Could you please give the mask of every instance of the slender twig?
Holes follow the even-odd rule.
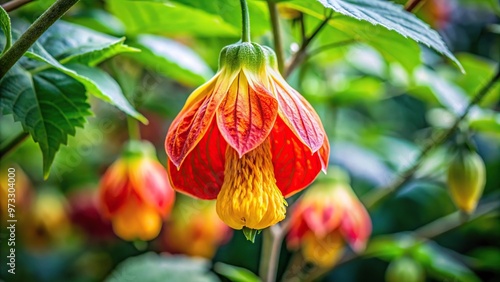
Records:
[[[409,12],[411,12],[420,5],[422,5],[427,1],[425,0],[409,0],[405,5],[405,10]]]
[[[467,218],[469,219],[464,220],[462,212],[458,211],[438,219],[421,227],[414,231],[414,236],[421,238],[433,238],[459,227],[464,224],[478,218],[496,211],[497,213],[500,206],[500,201],[494,201],[482,204],[476,209],[476,211]]]
[[[276,3],[271,0],[267,0],[270,17],[274,42],[274,48],[276,53],[277,59],[278,68],[281,74],[285,73],[284,72],[284,52],[282,39],[280,26],[278,12]]]
[[[34,1],[32,0],[15,0],[11,1],[4,3],[1,5],[3,9],[7,12],[9,12],[13,11],[18,8],[28,3]]]
[[[29,133],[27,132],[23,131],[9,141],[8,142],[7,144],[0,149],[0,158],[2,158],[16,147],[22,143],[29,135]]]
[[[304,19],[304,15],[301,11],[299,18],[300,26],[300,30],[301,40],[304,41],[305,41],[306,37],[306,27]]]
[[[305,39],[302,43],[298,51],[295,53],[290,62],[287,66],[285,72],[285,77],[288,77],[297,66],[302,62],[305,57],[307,49],[309,45],[312,41],[329,21],[334,13],[330,13],[315,29],[310,36]]]
[[[453,134],[460,124],[469,113],[472,108],[483,99],[483,98],[500,78],[500,65],[499,65],[494,76],[490,79],[486,85],[480,89],[478,93],[473,97],[461,115],[456,118],[452,126],[437,136],[437,138],[432,138],[423,148],[413,164],[391,183],[385,187],[380,187],[373,190],[365,196],[362,200],[367,208],[370,209],[374,207],[388,196],[402,188],[413,176],[422,163],[428,153],[448,139]]]
[[[251,42],[250,28],[250,24],[249,13],[247,4],[246,0],[240,0],[242,17],[242,39],[241,37],[242,42]]]
[[[457,211],[437,219],[419,228],[413,232],[415,238],[422,239],[431,239],[450,231],[481,217],[497,212],[500,207],[500,201],[496,200],[497,201],[489,201],[483,204],[479,205],[475,212],[466,220],[463,220],[461,211]],[[316,267],[314,270],[309,270],[310,275],[304,280],[307,281],[312,281],[328,273],[332,269],[327,269]],[[363,256],[363,253],[357,253],[349,252],[343,256],[341,260],[334,266],[336,267]],[[385,237],[386,235],[380,235]]]
[[[49,27],[73,6],[79,0],[58,0],[46,10],[21,36],[5,54],[0,59],[0,79],[3,78],[8,71]]]

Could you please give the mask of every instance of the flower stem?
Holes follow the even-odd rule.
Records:
[[[141,139],[139,125],[138,121],[134,118],[130,116],[127,115],[127,124],[129,135],[129,139],[134,140],[139,140]]]
[[[264,230],[263,242],[262,247],[259,274],[263,281],[268,282],[272,282],[276,281],[276,277],[277,273],[282,243],[290,227],[290,220],[286,219],[281,224],[277,224],[268,228]]]
[[[485,86],[481,88],[477,94],[473,97],[461,115],[456,118],[452,126],[442,133],[436,138],[431,139],[423,148],[412,166],[403,171],[400,176],[387,186],[374,189],[364,197],[362,200],[368,209],[374,208],[378,204],[390,195],[398,191],[410,180],[418,169],[429,152],[446,141],[456,130],[474,106],[479,103],[500,78],[500,63],[497,67],[496,73],[488,82]]]
[[[274,47],[277,57],[278,70],[282,74],[284,74],[284,52],[282,39],[280,29],[279,19],[277,7],[275,2],[271,0],[267,1],[272,26],[272,30],[274,41]]]
[[[79,0],[57,0],[54,4],[47,9],[21,36],[5,54],[0,59],[0,79],[4,77],[5,75],[12,67],[45,31],[57,20],[73,6]]]
[[[248,6],[246,0],[240,0],[242,16],[242,39],[241,37],[242,42],[251,42],[250,31],[250,22]]]
[[[271,257],[271,252],[273,241],[273,236],[271,230],[270,232],[270,227],[265,229],[264,229],[262,233],[262,242],[260,259],[259,274],[262,280],[265,280],[269,271],[269,264]]]

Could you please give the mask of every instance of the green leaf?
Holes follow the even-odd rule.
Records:
[[[110,282],[135,281],[150,282],[177,281],[204,282],[213,282],[220,281],[214,274],[209,272],[209,262],[204,259],[198,259],[181,256],[159,255],[152,253],[146,253],[146,254],[130,258],[119,264],[116,268],[105,281]]]
[[[361,102],[365,102],[374,101],[382,98],[383,92],[383,87],[382,82],[376,79],[369,77],[362,77],[347,81],[349,86],[343,89],[339,89],[333,93],[332,101],[334,104],[345,105]]]
[[[123,36],[125,33],[125,27],[123,23],[117,18],[109,13],[103,10],[99,9],[91,9],[87,10],[84,10],[66,19],[72,23],[87,27],[93,30],[117,36]]]
[[[422,244],[414,248],[412,254],[415,260],[416,260],[422,264],[429,274],[439,279],[463,282],[477,282],[481,281],[467,266],[453,256],[450,255],[448,250],[432,242],[427,242],[429,243]]]
[[[463,69],[460,63],[449,50],[437,32],[432,29],[425,23],[411,13],[405,11],[402,6],[387,1],[373,0],[317,0],[325,7],[331,9],[343,15],[359,20],[366,21],[374,25],[381,25],[387,29],[392,30],[404,36],[426,45],[445,55],[457,64],[457,65],[463,72]]]
[[[172,78],[189,85],[196,86],[201,84],[213,76],[213,72],[201,58],[193,51],[187,47],[173,40],[158,36],[150,35],[139,35],[136,39],[133,45],[141,49],[142,53],[130,54],[129,56],[139,62],[168,77]]]
[[[0,25],[6,38],[5,45],[3,51],[0,55],[4,53],[10,48],[12,44],[12,40],[11,25],[10,18],[6,11],[1,7],[0,8]]]
[[[72,77],[83,84],[88,92],[105,101],[118,107],[119,109],[132,116],[144,123],[147,124],[147,119],[133,108],[123,94],[116,81],[106,73],[96,68],[89,67],[81,64],[72,63],[65,66],[61,64],[46,51],[43,47],[38,44],[35,44],[32,49],[34,51],[29,51],[24,55],[29,58],[44,62],[62,72]]]
[[[186,6],[179,3],[172,2],[138,1],[110,0],[106,1],[108,10],[125,24],[127,34],[152,33],[183,35],[218,36],[239,36],[240,29],[233,26],[225,22],[220,15],[213,15],[202,10]]]
[[[484,110],[484,108],[481,112],[476,112],[468,117],[469,126],[471,129],[486,133],[494,133],[500,135],[500,113],[496,112],[492,110]]]
[[[59,21],[51,27],[44,33],[38,41],[49,54],[62,63],[77,62],[93,66],[109,58],[121,53],[134,52],[138,52],[139,50],[123,44],[125,38],[118,38],[94,31],[85,27],[63,21]],[[71,40],[68,39],[68,35],[71,35]]]
[[[241,15],[240,11],[241,7],[239,1],[215,0],[208,1],[190,0],[172,0],[175,2],[201,10],[216,16],[220,16],[226,23],[230,24],[239,29],[241,28]],[[247,1],[248,8],[250,16],[250,22],[252,34],[254,36],[261,35],[270,30],[268,10],[266,3],[263,1]]]
[[[259,277],[252,272],[247,269],[241,267],[237,267],[232,265],[224,264],[226,263],[217,262],[214,266],[214,271],[226,277],[227,278],[231,281],[240,282],[259,282],[261,281]]]
[[[485,270],[489,270],[493,272],[500,273],[500,269],[498,267],[500,264],[500,249],[493,247],[480,247],[473,250],[469,255],[476,259],[476,267]]]
[[[338,42],[349,40],[353,40],[357,42],[363,42],[369,45],[378,51],[384,58],[388,62],[396,62],[400,64],[410,73],[420,64],[421,60],[420,56],[421,52],[420,48],[416,42],[408,39],[396,32],[385,28],[379,25],[373,25],[365,21],[360,21],[350,17],[339,15],[334,17],[319,35],[318,41],[324,46]],[[308,19],[307,26],[317,26],[320,20],[324,20],[324,7],[317,2],[313,2],[306,0],[292,0],[294,1],[282,3],[291,8],[299,10],[314,17],[314,21]],[[323,59],[321,53],[318,57],[318,63],[330,61],[329,59]],[[340,50],[348,48],[336,48],[326,52],[330,53],[334,50]]]
[[[462,64],[466,72],[466,75],[457,75],[453,81],[464,90],[467,95],[472,97],[472,96],[476,95],[480,88],[484,86],[495,73],[495,61],[490,61],[485,58],[466,53],[462,53],[457,56]],[[495,105],[500,98],[500,82],[497,82],[489,91],[487,95],[483,99],[480,104],[483,106],[490,106]]]
[[[0,88],[2,92],[0,99],[1,110],[2,114],[12,114],[15,120],[21,122],[23,128],[31,134],[35,142],[39,143],[43,156],[43,166],[44,178],[48,177],[50,167],[61,144],[67,144],[67,135],[75,135],[75,127],[82,127],[85,122],[85,117],[91,114],[84,85],[64,74],[55,70],[46,70],[33,75],[16,64],[0,82]]]
[[[415,71],[415,83],[420,86],[424,86],[428,88],[434,96],[434,97],[440,104],[444,106],[452,112],[457,115],[462,114],[468,103],[469,99],[462,89],[456,85],[446,79],[441,75],[427,68],[423,67]]]
[[[415,239],[409,235],[403,234],[398,234],[396,235],[390,235],[380,236],[375,238],[370,241],[364,254],[367,257],[376,257],[380,258],[384,260],[391,261],[405,254],[406,250],[415,244]]]

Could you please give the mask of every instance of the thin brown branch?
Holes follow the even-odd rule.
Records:
[[[53,4],[29,27],[13,45],[0,59],[0,79],[4,77],[4,76],[12,67],[48,28],[65,13],[79,0],[58,0]]]
[[[312,41],[329,21],[334,13],[330,13],[315,29],[310,36],[305,39],[302,43],[299,49],[294,55],[287,66],[285,72],[285,77],[288,77],[297,66],[303,61],[306,56],[306,52],[309,45]]]
[[[418,7],[425,4],[426,0],[409,0],[405,5],[405,9],[406,11],[411,12],[415,10]]]
[[[7,12],[10,12],[16,10],[16,9],[21,7],[26,4],[33,1],[34,0],[14,0],[12,1],[11,1],[4,3],[1,5],[3,9]]]
[[[480,89],[478,93],[473,97],[461,115],[456,118],[452,126],[437,136],[437,138],[431,138],[429,142],[425,145],[412,165],[404,171],[391,183],[385,187],[380,187],[373,190],[364,197],[362,199],[365,205],[369,209],[374,208],[378,203],[382,202],[385,198],[401,189],[413,176],[418,169],[429,152],[446,141],[456,130],[461,122],[463,121],[473,107],[479,103],[499,79],[500,77],[500,65],[499,65],[494,76],[490,79],[486,85]]]
[[[274,49],[276,53],[277,58],[277,62],[279,71],[283,74],[284,70],[284,52],[282,39],[279,18],[278,11],[276,3],[274,1],[268,0],[268,8],[270,15],[271,24],[274,42]]]

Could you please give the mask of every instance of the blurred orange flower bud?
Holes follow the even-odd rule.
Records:
[[[25,210],[29,207],[32,194],[32,188],[31,183],[28,177],[24,172],[21,167],[15,164],[11,165],[2,165],[0,172],[0,195],[1,225],[6,224],[6,219],[17,219],[15,218],[9,218],[10,213],[8,211],[8,204],[12,204],[16,207],[14,217],[22,217]]]
[[[448,178],[447,180],[450,193],[453,200],[459,209],[467,213],[472,213],[475,209],[484,189],[486,178],[485,164],[478,154],[468,149],[460,149],[460,151],[455,155],[450,164],[448,171]]]
[[[348,176],[338,169],[330,169],[329,177],[321,180],[312,185],[298,201],[292,210],[290,231],[287,238],[287,243],[290,248],[296,249],[301,248],[304,258],[308,261],[322,267],[331,267],[337,262],[343,252],[346,241],[354,251],[362,251],[371,233],[371,221],[369,215],[348,184]]]
[[[67,241],[66,237],[70,235],[71,227],[67,211],[67,203],[62,195],[55,191],[44,191],[39,191],[33,200],[32,205],[28,208],[27,213],[21,223],[21,234],[27,247],[33,250],[46,250],[54,245],[61,244]]]
[[[150,240],[156,237],[160,232],[163,220],[170,212],[175,198],[175,194],[169,182],[165,169],[157,160],[154,147],[149,142],[133,140],[127,143],[121,157],[112,164],[105,173],[100,184],[100,201],[103,214],[111,220],[115,234],[125,240]]]
[[[162,235],[162,243],[167,251],[173,253],[181,253],[192,256],[204,257],[210,259],[213,257],[218,247],[229,240],[232,234],[232,230],[218,218],[215,206],[215,201],[203,201],[181,195],[176,202],[172,215],[167,222]]]

